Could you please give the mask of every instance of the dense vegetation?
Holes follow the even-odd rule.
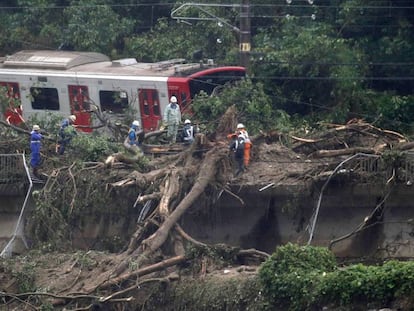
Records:
[[[361,310],[389,308],[400,310],[411,310],[414,302],[412,294],[414,290],[413,270],[414,264],[410,262],[388,261],[374,265],[353,264],[347,265],[337,263],[335,257],[327,248],[311,246],[303,246],[289,243],[277,248],[273,254],[261,265],[258,275],[252,275],[242,278],[228,278],[224,276],[199,280],[190,280],[159,291],[161,295],[154,295],[149,304],[148,310],[169,309],[172,305],[175,310],[192,310],[195,304],[198,310],[320,310],[325,308],[331,310]],[[220,259],[216,258],[216,263],[220,265]],[[226,271],[225,265],[221,270]]]
[[[237,104],[238,120],[247,124],[251,133],[255,134],[262,129],[290,130],[299,127],[308,129],[321,125],[320,121],[341,123],[353,118],[362,118],[381,127],[414,134],[414,97],[412,93],[414,82],[414,44],[413,27],[414,3],[410,0],[340,0],[290,1],[250,0],[252,48],[248,70],[250,78],[231,88],[225,88],[214,98],[199,94],[194,103],[195,118],[201,121],[217,121],[230,105]],[[23,49],[68,49],[103,52],[113,58],[134,57],[139,61],[159,61],[171,58],[183,57],[191,61],[198,61],[198,56],[214,59],[218,64],[239,64],[238,42],[240,33],[230,26],[240,27],[240,1],[229,0],[220,4],[189,6],[175,13],[184,23],[171,18],[171,12],[181,6],[177,1],[160,0],[152,4],[145,1],[85,0],[4,0],[0,6],[0,54],[5,55]],[[301,247],[289,244],[277,249],[270,259],[263,264],[258,277],[238,282],[233,280],[216,284],[185,283],[176,289],[178,294],[189,293],[188,297],[182,295],[173,303],[184,308],[199,304],[199,310],[218,310],[250,307],[250,310],[263,310],[281,306],[285,309],[302,310],[334,305],[345,306],[363,302],[365,308],[390,306],[402,297],[412,297],[414,264],[394,261],[372,266],[356,265],[345,267],[339,266],[330,252],[323,248]],[[77,222],[83,210],[91,210],[91,202],[109,202],[88,179],[94,176],[85,170],[81,186],[76,193],[85,198],[69,206],[55,198],[49,198],[47,202],[69,215],[72,222]],[[105,156],[117,151],[115,143],[105,137],[86,137],[79,134],[73,143],[82,155],[77,158],[80,162],[101,160]],[[63,221],[52,227],[45,227],[45,223],[53,216],[40,203],[33,216],[41,220],[32,228],[34,236],[41,241],[49,237],[51,230],[64,241],[66,228]],[[49,133],[54,133],[59,119],[48,120],[41,118],[34,121]],[[68,168],[70,175],[84,171],[83,164],[75,163]],[[24,270],[17,278],[22,277],[32,285],[31,274]],[[213,122],[203,122],[206,131],[214,129]],[[5,103],[4,89],[0,89],[0,104]],[[21,292],[34,290],[31,286],[22,286]],[[74,192],[73,188],[68,187],[62,194]],[[9,137],[14,137],[14,133],[8,132]],[[57,249],[56,245],[48,245],[53,249]]]
[[[412,296],[414,288],[413,276],[414,262],[388,261],[382,264],[368,266],[360,264],[340,267],[336,263],[334,256],[325,248],[288,244],[278,248],[262,266],[258,277],[263,287],[264,294],[270,305],[292,310],[300,310],[319,309],[323,306],[350,306],[350,309],[362,309],[390,307],[398,301]],[[403,303],[410,303],[409,298]],[[400,305],[403,310],[408,307]]]
[[[280,127],[274,120],[279,117],[295,126],[298,116],[303,123],[303,116],[312,126],[321,120],[332,122],[345,122],[352,118],[362,118],[378,126],[413,133],[414,108],[412,91],[414,84],[414,45],[413,26],[414,4],[409,0],[356,0],[276,1],[250,0],[250,16],[252,49],[248,68],[254,92],[245,92],[260,97],[244,96],[234,97],[235,102],[246,108],[243,121],[253,128],[258,126],[255,114],[262,114],[266,117],[260,120],[260,128]],[[214,4],[209,1],[201,1],[196,5],[181,6],[181,2],[161,0],[151,4],[147,1],[83,0],[5,0],[0,7],[0,50],[3,55],[23,49],[70,49],[102,52],[114,58],[135,57],[140,61],[159,61],[171,58],[183,57],[191,61],[195,55],[213,59],[220,64],[237,64],[239,60],[238,45],[241,16],[240,9],[241,1],[231,0]],[[217,109],[223,112],[226,102],[215,102]],[[202,113],[196,117],[204,120],[213,116]]]

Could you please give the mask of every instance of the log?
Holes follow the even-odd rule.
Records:
[[[319,158],[330,157],[334,157],[346,155],[350,155],[359,153],[374,154],[378,152],[372,148],[357,147],[353,148],[342,149],[332,150],[319,150],[311,154],[310,153],[310,157]]]
[[[405,143],[401,143],[398,145],[394,147],[398,150],[400,150],[402,151],[414,149],[414,142],[409,142]]]
[[[129,273],[123,274],[117,277],[112,278],[104,283],[93,288],[88,290],[89,294],[97,289],[105,289],[115,285],[118,285],[123,282],[131,278],[136,277],[140,277],[154,272],[159,271],[168,267],[173,266],[186,261],[186,257],[181,255],[182,256],[176,256],[157,263]]]
[[[190,191],[179,204],[175,210],[170,215],[161,225],[155,233],[141,243],[146,250],[146,253],[151,253],[161,247],[166,240],[171,229],[185,212],[205,190],[205,189],[211,181],[215,179],[217,169],[220,159],[226,157],[228,150],[215,147],[207,153],[205,158],[199,171],[198,177]]]

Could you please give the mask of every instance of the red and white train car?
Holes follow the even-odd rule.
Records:
[[[172,95],[176,96],[183,112],[189,108],[193,97],[201,91],[211,94],[215,88],[231,81],[240,79],[246,75],[243,67],[233,66],[215,67],[211,65],[195,64],[184,64],[184,59],[178,59],[155,63],[139,63],[134,59],[123,59],[111,61],[108,57],[100,53],[64,51],[22,51],[4,58],[0,63],[0,85],[7,94],[9,106],[5,116],[10,123],[18,124],[33,114],[47,111],[59,113],[63,116],[73,114],[77,116],[76,125],[80,125],[87,131],[91,131],[90,103],[97,105],[103,111],[115,114],[123,114],[128,107],[138,111],[138,116],[144,129],[149,131],[157,128],[163,112]]]

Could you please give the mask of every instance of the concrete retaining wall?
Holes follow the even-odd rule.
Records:
[[[305,244],[309,241],[309,225],[320,195],[320,187],[312,188],[304,184],[297,186],[288,186],[270,187],[262,191],[253,187],[235,187],[231,190],[236,196],[223,192],[219,198],[207,198],[197,201],[181,220],[181,224],[184,230],[196,239],[206,243],[224,243],[245,248],[254,248],[271,253],[277,246],[289,242]],[[394,187],[382,206],[380,214],[376,214],[363,226],[365,218],[371,215],[376,206],[384,199],[388,189],[383,185],[333,183],[324,190],[311,245],[330,246],[339,257],[406,258],[414,257],[414,187],[403,184]],[[129,237],[134,232],[140,209],[131,210],[127,217],[119,217],[112,219],[115,211],[98,217],[85,215],[83,229],[73,233],[73,246],[86,249],[92,248],[105,238]],[[24,197],[0,197],[0,247],[4,247],[14,231]],[[16,248],[17,253],[23,249]],[[210,205],[212,201],[216,201],[214,205]],[[364,228],[358,233],[358,229]]]

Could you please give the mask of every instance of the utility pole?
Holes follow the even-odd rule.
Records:
[[[251,34],[250,11],[250,5],[249,0],[242,0],[241,8],[240,13],[240,38],[239,42],[240,60],[240,64],[246,68],[247,73],[249,73],[250,65],[251,38]]]

